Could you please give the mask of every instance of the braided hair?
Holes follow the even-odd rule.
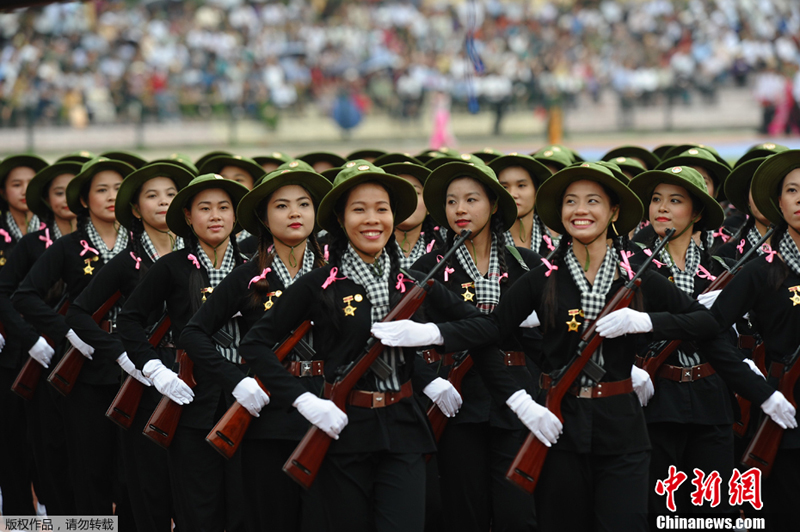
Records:
[[[765,265],[767,273],[767,283],[773,291],[777,291],[785,280],[789,276],[791,272],[789,268],[783,260],[773,260],[772,262]],[[780,243],[783,238],[788,232],[788,222],[784,219],[776,226],[773,234],[770,239],[770,245],[773,251],[778,251]]]

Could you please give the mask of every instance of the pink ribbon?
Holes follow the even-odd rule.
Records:
[[[509,273],[505,272],[503,274],[498,276],[498,283],[502,283],[503,278],[508,279],[508,274]]]
[[[251,285],[265,279],[268,273],[271,272],[271,268],[265,268],[261,273],[261,274],[252,278],[248,284],[248,289],[249,289]]]
[[[140,269],[141,258],[136,256],[133,252],[130,252],[130,256],[136,261],[136,264],[135,269],[138,270]]]
[[[770,245],[766,243],[762,245],[761,250],[765,255],[764,257],[765,259],[768,263],[772,263],[773,261],[773,256],[777,254],[777,252],[772,250],[771,246]]]
[[[44,222],[40,222],[39,230],[43,230],[47,228],[47,226]]]
[[[327,243],[324,247],[324,249],[323,256],[325,261],[328,262],[329,260],[329,246]]]
[[[327,289],[332,283],[337,281],[346,279],[346,277],[341,277],[337,278],[336,276],[338,273],[338,267],[333,267],[330,272],[329,276],[326,280],[322,285],[322,289]]]
[[[397,277],[397,282],[395,288],[402,293],[406,293],[406,288],[404,284],[403,285],[404,281],[410,282],[412,280],[408,279],[405,279],[403,274],[401,272]]]
[[[739,244],[736,248],[739,253],[742,254],[744,253],[744,248],[746,241],[745,239],[742,239]]]
[[[726,243],[730,238],[730,236],[723,232],[721,227],[717,232],[712,233],[713,238],[719,237],[722,239],[723,243]]]
[[[545,234],[545,235],[542,236],[542,238],[545,242],[548,249],[551,251],[555,250],[555,246],[553,245],[552,240],[549,236]]]
[[[444,282],[448,282],[450,274],[454,273],[455,269],[450,267],[446,266],[445,265],[444,276]],[[437,255],[437,265],[443,259],[443,255]]]
[[[620,251],[622,258],[622,268],[628,273],[629,279],[633,279],[634,273],[629,262],[629,259],[634,253],[622,250]]]
[[[701,265],[698,265],[698,269],[697,276],[703,279],[707,279],[711,281],[713,281],[717,278],[714,276],[707,270]]]
[[[11,238],[9,234],[3,229],[0,229],[0,235],[2,235],[6,243],[10,243],[11,242]]]
[[[49,233],[49,229],[45,226],[44,228],[45,234],[39,236],[39,239],[45,243],[45,245],[46,249],[50,247],[53,243],[52,239],[50,237]]]
[[[653,264],[654,264],[659,268],[660,268],[665,265],[656,259],[653,259]],[[644,249],[643,251],[648,257],[652,256],[652,251],[648,249]]]
[[[80,256],[82,256],[86,253],[90,251],[94,253],[95,255],[99,255],[99,252],[95,249],[89,246],[88,242],[85,240],[81,240],[80,243],[83,247],[83,249],[80,253]]]
[[[188,254],[190,255],[187,255],[187,259],[193,263],[197,269],[201,268],[200,264],[196,256],[192,254]]]
[[[545,274],[546,277],[549,277],[552,272],[559,269],[558,266],[553,265],[545,258],[541,258],[541,261],[548,267],[548,271]]]
[[[426,248],[426,253],[430,253],[433,248],[435,244],[435,240],[431,240],[428,244]]]

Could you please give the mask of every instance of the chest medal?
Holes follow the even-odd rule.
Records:
[[[475,294],[472,292],[470,292],[470,288],[474,286],[475,285],[471,282],[467,282],[469,283],[465,283],[461,284],[461,287],[465,289],[464,293],[461,294],[464,299],[465,302],[469,301],[472,302]]]
[[[344,314],[346,316],[353,316],[357,308],[351,305],[351,303],[355,298],[355,296],[346,296],[341,300],[348,305],[343,308]]]
[[[796,286],[794,286],[787,289],[794,295],[790,296],[790,298],[794,306],[800,305],[800,285]]]
[[[98,260],[98,256],[95,256],[91,258],[84,259],[84,261],[86,265],[83,270],[85,275],[92,275],[94,270],[95,269],[91,266],[91,262],[94,262]]]
[[[207,294],[209,294],[213,293],[214,289],[213,287],[205,287],[200,290],[203,295],[201,301],[204,302],[207,300]]]
[[[264,305],[264,310],[266,311],[270,309],[271,309],[274,304],[272,300],[273,296],[278,298],[282,295],[282,291],[278,290],[278,291],[271,292],[267,294],[268,300]]]
[[[580,327],[581,323],[576,320],[576,316],[580,316],[583,317],[583,311],[580,309],[572,309],[567,311],[570,317],[571,315],[571,320],[566,322],[568,328],[568,332],[578,332]]]

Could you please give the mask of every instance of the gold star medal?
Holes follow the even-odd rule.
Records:
[[[203,294],[201,302],[205,302],[206,300],[206,294],[210,294],[213,293],[214,288],[212,287],[206,287],[201,289],[201,293]]]
[[[92,260],[90,257],[89,259],[85,259],[84,261],[86,265],[83,270],[85,275],[92,275],[94,270],[94,269],[91,265]]]
[[[568,310],[568,314],[571,316],[571,320],[565,323],[568,325],[568,332],[579,332],[579,326],[582,324],[575,319],[577,315],[583,316],[583,313],[581,309],[571,309],[573,310]]]
[[[800,293],[797,292],[800,290],[800,285],[792,287],[791,286],[788,290],[793,294],[790,298],[794,306],[800,305]]]
[[[267,294],[268,300],[264,305],[264,310],[266,311],[270,309],[271,309],[274,304],[273,300],[272,302],[272,297],[279,297],[283,294],[281,290],[277,291],[271,292]]]
[[[351,305],[351,301],[355,300],[354,299],[354,296],[348,296],[343,298],[343,302],[347,304],[347,306],[343,309],[345,316],[353,316],[354,318],[354,315],[356,308]]]
[[[469,290],[473,285],[472,281],[467,283],[465,283],[461,284],[461,287],[465,289],[465,292],[461,294],[464,299],[465,303],[467,301],[473,301],[474,295],[474,293]]]
[[[6,263],[6,259],[4,256],[4,255],[3,251],[0,251],[0,266],[4,266]]]

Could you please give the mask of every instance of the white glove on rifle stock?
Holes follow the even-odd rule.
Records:
[[[775,391],[767,400],[762,403],[761,408],[774,422],[784,429],[790,429],[798,427],[796,417],[796,411],[794,407],[785,397],[780,391]]]
[[[77,334],[74,330],[71,329],[67,332],[66,337],[72,345],[88,359],[92,361],[92,355],[94,352],[94,348],[88,344],[83,341]]]
[[[301,414],[311,423],[324,432],[333,439],[339,439],[339,434],[348,423],[348,416],[331,401],[326,399],[322,399],[309,392],[306,392],[297,397],[293,404]]]
[[[54,354],[54,350],[41,335],[29,351],[29,355],[41,365],[45,368],[49,368],[49,364]]]
[[[635,392],[642,406],[646,406],[649,400],[654,394],[654,387],[652,381],[648,372],[634,365],[632,367],[631,374],[632,384]]]
[[[176,373],[169,369],[158,359],[152,359],[147,362],[143,369],[143,375],[151,380],[156,389],[175,403],[182,405],[190,403],[194,397],[194,393],[190,387],[180,379]]]
[[[143,376],[140,370],[136,369],[134,363],[128,358],[127,352],[123,352],[116,360],[122,369],[133,378],[147,386],[153,386],[153,382]]]
[[[536,403],[523,388],[514,393],[506,402],[509,407],[532,433],[539,440],[548,447],[555,443],[563,430],[563,426],[560,420],[551,412],[545,407]]]
[[[423,393],[430,398],[447,417],[453,417],[458,411],[463,401],[462,397],[450,382],[438,376],[424,388]]]
[[[377,322],[372,325],[371,333],[382,342],[385,346],[406,347],[417,347],[433,345],[442,345],[444,340],[437,326],[433,323],[418,323],[411,320],[398,320],[390,322]]]
[[[260,410],[269,403],[269,397],[258,384],[255,378],[251,377],[245,377],[238,383],[232,392],[232,394],[239,404],[241,404],[253,417],[259,417]]]
[[[650,317],[647,313],[638,311],[628,308],[622,308],[610,313],[596,322],[596,330],[599,335],[605,338],[615,338],[623,335],[635,333],[646,333],[653,330],[653,326]]]

